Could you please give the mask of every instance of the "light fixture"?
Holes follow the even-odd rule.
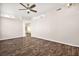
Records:
[[[26,10],[29,15],[30,11],[30,10],[28,9]]]
[[[59,8],[55,11],[59,11],[63,8]]]
[[[72,7],[72,3],[68,3],[67,5],[68,9],[71,5]]]

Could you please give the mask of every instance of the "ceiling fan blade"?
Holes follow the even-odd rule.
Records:
[[[27,10],[27,8],[23,3],[19,3],[26,8]]]
[[[18,9],[21,10],[27,10],[25,9]]]
[[[38,12],[35,10],[31,10],[29,11]]]
[[[36,5],[34,4],[31,6],[29,7],[32,8],[36,7]]]

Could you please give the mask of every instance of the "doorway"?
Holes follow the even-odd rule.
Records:
[[[25,26],[25,31],[26,37],[31,37],[31,23],[26,23]]]

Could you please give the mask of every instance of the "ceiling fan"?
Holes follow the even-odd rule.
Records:
[[[36,14],[37,11],[32,9],[37,6],[34,4],[30,6],[29,5],[28,3],[27,6],[22,3],[19,4],[21,5],[26,9],[18,9],[21,10],[26,10],[29,15],[30,11],[35,12]]]

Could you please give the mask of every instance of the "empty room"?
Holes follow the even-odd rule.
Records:
[[[79,56],[79,3],[0,3],[0,56]]]

